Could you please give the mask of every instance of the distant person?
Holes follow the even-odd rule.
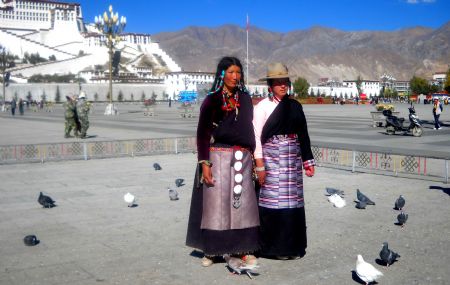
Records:
[[[16,101],[15,98],[12,98],[11,103],[11,110],[12,116],[15,116],[16,105]]]
[[[63,105],[64,109],[65,123],[65,133],[64,137],[69,139],[72,129],[74,132],[74,136],[78,138],[78,131],[76,122],[77,118],[76,113],[76,102],[71,97],[67,96],[66,97],[67,101]]]
[[[24,102],[20,97],[18,104],[19,111],[20,115],[24,115]]]
[[[261,236],[261,254],[282,260],[301,258],[305,253],[307,245],[307,238],[303,188],[303,172],[310,177],[314,176],[315,168],[315,163],[310,143],[306,118],[301,104],[290,96],[289,92],[291,85],[288,69],[283,63],[272,63],[268,65],[266,76],[259,81],[266,81],[269,89],[269,97],[262,100],[255,106],[253,123],[256,137],[256,148],[254,154],[257,176],[260,187],[259,196],[259,208]]]
[[[169,107],[171,107],[172,102],[172,98],[169,98]]]
[[[90,108],[90,104],[86,99],[86,95],[84,91],[81,91],[78,97],[78,101],[76,105],[76,110],[81,129],[80,130],[80,138],[84,139],[87,135],[87,131],[89,127],[89,120],[88,116]]]
[[[186,241],[186,245],[203,251],[204,255],[201,261],[203,267],[211,266],[214,262],[214,258],[226,254],[237,256],[249,265],[256,265],[257,259],[252,253],[259,249],[259,221],[257,201],[253,180],[253,171],[252,154],[255,147],[255,137],[252,123],[253,113],[252,101],[244,85],[244,73],[241,62],[236,57],[225,57],[220,60],[217,68],[214,82],[210,91],[203,102],[200,111],[197,134],[198,165],[193,188]]]
[[[433,113],[435,124],[434,130],[440,130],[441,128],[441,126],[439,120],[440,114],[442,113],[443,109],[442,103],[441,103],[437,97],[434,97],[433,102]]]

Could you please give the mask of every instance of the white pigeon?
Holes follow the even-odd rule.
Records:
[[[128,192],[128,193],[124,195],[124,200],[127,204],[128,202],[128,207],[133,207],[136,199],[135,200],[135,196]]]
[[[363,257],[360,255],[357,256],[356,267],[356,273],[360,279],[366,283],[366,285],[367,285],[372,282],[373,282],[384,274],[378,270],[372,265],[364,261]]]
[[[334,205],[334,207],[341,208],[345,206],[346,204],[345,200],[340,196],[337,194],[333,194],[328,197],[328,201]]]

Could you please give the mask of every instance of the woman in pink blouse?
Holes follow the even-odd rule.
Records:
[[[259,202],[259,209],[262,246],[261,255],[282,259],[294,259],[304,256],[307,245],[303,189],[303,168],[307,176],[313,176],[315,163],[311,149],[306,120],[301,104],[288,95],[291,84],[287,67],[281,63],[272,63],[268,65],[267,76],[260,80],[267,81],[269,92],[269,97],[264,99],[255,106],[253,122],[256,140],[256,148],[254,154],[258,179],[260,185]]]

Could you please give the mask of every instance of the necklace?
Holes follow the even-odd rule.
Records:
[[[233,94],[229,94],[229,93],[227,90],[223,89],[222,92],[222,110],[229,112],[229,111],[236,110],[236,114],[238,112],[238,108],[240,107],[239,99],[239,95],[237,91]]]

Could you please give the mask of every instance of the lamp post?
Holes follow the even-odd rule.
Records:
[[[101,15],[95,17],[95,23],[96,27],[106,38],[105,42],[106,42],[108,48],[109,58],[109,90],[110,102],[105,111],[104,115],[117,115],[117,108],[114,106],[112,96],[113,98],[112,85],[112,68],[113,50],[120,40],[120,35],[125,27],[126,23],[126,17],[122,16],[119,21],[119,17],[118,12],[114,13],[112,5],[109,5],[109,14],[105,11],[102,17]]]

